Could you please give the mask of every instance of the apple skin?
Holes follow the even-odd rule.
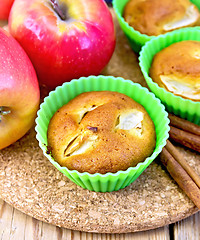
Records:
[[[10,10],[14,1],[15,0],[0,0],[0,20],[7,20],[9,16]]]
[[[0,149],[2,149],[17,141],[20,138],[33,126],[38,108],[39,108],[40,97],[40,93],[39,86],[36,74],[32,64],[30,60],[25,52],[16,40],[7,32],[4,29],[0,28],[0,109],[6,111],[10,111],[10,113],[3,115],[0,114],[1,121],[0,122]]]
[[[115,48],[116,39],[114,26],[112,16],[106,4],[103,0],[62,0],[63,4],[67,6],[70,19],[66,21],[61,20],[55,12],[50,6],[50,0],[15,0],[9,18],[9,31],[25,50],[32,62],[36,71],[38,78],[40,84],[53,88],[63,83],[72,79],[82,77],[80,76],[98,75],[110,60]]]

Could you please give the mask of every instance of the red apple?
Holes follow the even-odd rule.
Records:
[[[4,29],[0,28],[0,150],[8,146],[16,141],[20,138],[30,129],[34,122],[37,110],[39,106],[40,95],[39,92],[39,86],[36,74],[32,64],[30,60],[25,52],[16,40],[8,33]]]
[[[0,19],[3,20],[7,20],[9,15],[10,10],[14,1],[15,0],[0,0]]]
[[[67,0],[42,0],[15,0],[9,18],[9,29],[11,33],[24,49],[30,58],[36,70],[40,83],[53,88],[61,84],[66,81],[83,76],[98,75],[109,61],[115,48],[115,34],[113,22],[111,14],[106,4],[103,0],[75,0],[71,1]]]

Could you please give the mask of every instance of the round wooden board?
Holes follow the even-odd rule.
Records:
[[[44,156],[38,145],[33,127],[24,137],[11,146],[5,149],[0,151],[0,197],[14,207],[27,214],[37,219],[59,226],[75,230],[90,232],[109,233],[120,233],[133,232],[151,229],[159,227],[175,222],[191,215],[198,211],[194,205],[181,190],[160,164],[159,157],[148,167],[138,179],[129,186],[117,192],[105,193],[99,193],[88,191],[74,184],[56,169],[51,164]],[[146,86],[145,82],[138,65],[138,56],[131,50],[127,41],[123,33],[118,25],[114,14],[112,12],[115,23],[117,36],[117,45],[113,57],[102,74],[109,75],[120,76]],[[183,154],[190,165],[200,174],[200,155],[194,152],[178,147]]]

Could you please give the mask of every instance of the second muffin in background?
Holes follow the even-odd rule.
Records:
[[[181,26],[181,30],[191,26],[194,28],[198,28],[200,25],[198,16],[200,12],[200,2],[199,0],[164,0],[133,0],[133,3],[136,3],[137,6],[142,5],[149,5],[136,8],[137,9],[135,15],[133,12],[133,21],[135,21],[138,26],[137,30],[132,26],[126,21],[125,22],[124,10],[131,0],[113,0],[113,8],[115,12],[120,25],[128,40],[133,51],[139,52],[144,44],[154,38],[160,34],[166,34],[166,32],[171,32],[178,31]],[[167,24],[167,21],[170,25],[165,26],[165,30],[160,32],[155,35],[152,33],[154,35],[147,35],[148,28],[151,32],[153,28],[157,28],[162,30],[162,26]],[[156,10],[156,7],[154,3],[156,1],[158,5],[164,5],[164,11]],[[177,8],[174,9],[175,4],[177,7],[177,3],[186,7],[181,8],[180,13],[177,13]],[[162,20],[157,21],[158,17],[163,15]],[[144,28],[146,33],[139,29],[140,27]],[[146,18],[141,16],[147,12]],[[148,6],[152,4],[151,8]],[[169,1],[172,3],[169,5]],[[164,4],[166,1],[167,4]]]
[[[200,101],[200,41],[185,40],[180,42],[175,43],[165,48],[155,55],[153,59],[149,74],[153,81],[157,83],[161,87],[162,87],[178,96],[195,101]]]
[[[136,30],[143,34],[147,34],[149,36],[157,36],[180,28],[196,26],[200,25],[200,13],[197,7],[188,0],[141,0],[130,0],[126,5],[124,11],[124,18],[126,22]]]
[[[152,39],[148,42],[143,47],[140,53],[139,59],[139,63],[142,72],[148,85],[151,90],[162,102],[166,107],[167,111],[173,113],[196,124],[200,124],[200,101],[196,101],[177,95],[172,91],[168,91],[163,87],[159,86],[158,83],[153,80],[150,71],[154,57],[165,49],[171,46],[176,43],[180,43],[184,41],[196,41],[200,42],[200,27],[194,28],[186,28],[177,30],[157,37]],[[167,73],[170,81],[170,88],[178,89],[180,94],[180,83],[170,80],[171,77],[174,76],[179,75],[179,81],[185,78],[187,84],[192,83],[189,88],[184,82],[180,82],[182,87],[182,93],[185,92],[191,96],[191,90],[195,90],[198,93],[198,74],[197,74],[199,67],[195,70],[195,74],[192,73],[194,69],[192,70],[193,66],[191,64],[191,69],[190,71],[192,75],[186,71],[182,76],[181,72],[185,71],[190,65],[190,62],[186,62],[189,60],[184,60],[184,54],[188,58],[190,54],[195,56],[195,62],[199,62],[198,51],[194,51],[187,47],[182,54],[177,55],[177,52],[182,51],[178,48],[171,52],[171,57],[168,59],[163,61],[163,63],[158,62],[158,68],[160,68],[162,64],[166,69],[171,65],[171,69],[166,71],[162,69],[159,75],[163,76]],[[193,81],[193,78],[197,80],[197,82]],[[166,75],[164,78],[166,84]],[[167,81],[168,86],[169,88],[169,81]],[[172,62],[167,64],[167,61]],[[177,57],[179,60],[177,63]]]

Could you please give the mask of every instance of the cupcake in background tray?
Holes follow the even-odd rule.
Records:
[[[163,49],[158,53],[154,56],[150,70],[149,74],[153,81],[157,83],[161,87],[165,88],[168,91],[178,96],[195,101],[200,101],[200,41],[187,40],[175,43]]]
[[[182,28],[200,26],[200,1],[196,0],[162,0],[164,1],[156,0],[126,0],[122,1],[118,0],[114,0],[113,3],[114,8],[120,24],[122,28],[130,42],[131,46],[135,52],[139,52],[142,46],[148,41],[154,37],[172,31]]]
[[[166,107],[168,111],[197,124],[200,124],[200,57],[200,27],[188,28],[182,29],[159,36],[151,40],[143,47],[139,57],[139,65],[147,83],[152,92],[159,98]]]
[[[184,27],[196,26],[200,25],[200,13],[196,5],[192,4],[189,0],[162,0],[164,1],[156,0],[131,0],[125,5],[123,16],[126,22],[136,30],[143,34],[151,36],[155,36]]]

